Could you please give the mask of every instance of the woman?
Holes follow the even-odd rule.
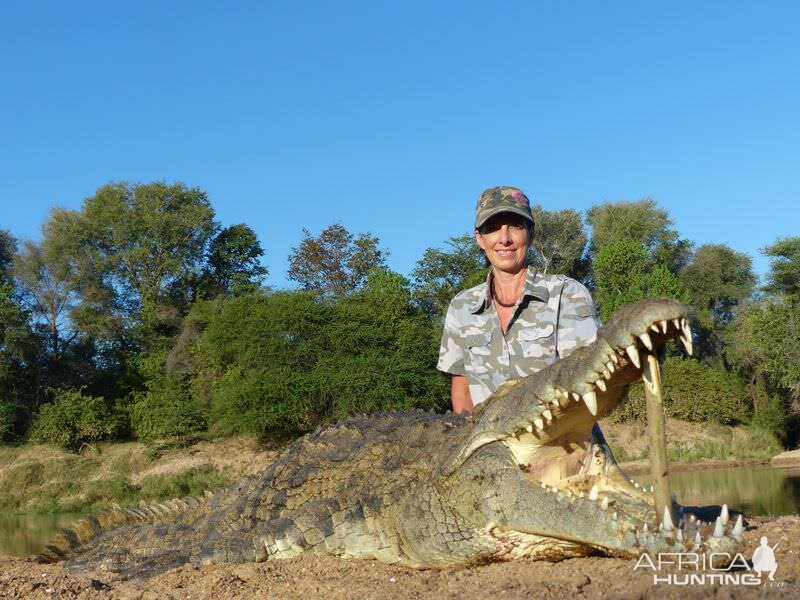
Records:
[[[437,368],[452,375],[451,399],[454,412],[471,412],[475,406],[486,400],[504,380],[530,375],[567,355],[575,349],[594,340],[597,328],[594,305],[588,290],[581,284],[567,276],[543,274],[527,264],[526,258],[535,231],[528,198],[518,188],[502,186],[488,189],[481,194],[476,207],[475,238],[491,268],[484,283],[461,292],[452,300],[447,313]]]

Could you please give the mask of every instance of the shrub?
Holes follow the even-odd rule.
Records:
[[[191,440],[200,432],[206,430],[206,419],[184,385],[174,377],[166,377],[151,384],[153,388],[139,395],[130,409],[130,418],[133,432],[140,441],[150,443],[160,440]]]
[[[697,360],[672,357],[665,359],[662,369],[664,394],[664,408],[667,416],[693,422],[714,421],[724,424],[742,423],[748,420],[750,402],[746,386],[740,378],[721,367],[712,366]],[[646,406],[643,385],[639,383],[629,388],[628,399],[618,414],[622,420],[646,418]]]
[[[124,426],[124,419],[105,398],[85,395],[82,390],[66,390],[58,393],[53,403],[42,406],[31,430],[31,441],[54,444],[75,451],[84,445],[115,437]]]
[[[378,410],[441,409],[448,405],[448,379],[435,370],[440,333],[419,309],[414,308],[401,280],[385,276],[357,294],[333,300],[309,292],[281,292],[266,296],[253,295],[230,300],[210,321],[198,345],[192,390],[197,398],[208,398],[210,429],[219,434],[249,433],[264,437],[283,438],[302,434],[330,420]]]

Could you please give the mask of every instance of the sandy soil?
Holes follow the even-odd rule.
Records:
[[[637,561],[597,557],[567,560],[559,563],[536,562],[521,560],[456,570],[432,570],[420,571],[388,566],[374,561],[343,560],[330,557],[310,557],[256,564],[216,565],[201,567],[185,566],[145,581],[113,581],[102,575],[71,574],[59,565],[41,565],[26,559],[0,559],[0,598],[109,598],[138,599],[189,598],[224,600],[231,598],[359,598],[559,598],[719,598],[796,597],[800,594],[800,516],[767,519],[752,519],[742,545],[743,556],[750,558],[762,535],[766,535],[772,545],[786,535],[775,551],[778,568],[775,577],[777,587],[730,585],[653,585],[653,571],[648,569],[633,570]],[[676,571],[663,570],[660,576]]]

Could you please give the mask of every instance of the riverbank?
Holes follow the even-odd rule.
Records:
[[[791,516],[769,519],[753,519],[744,536],[740,551],[749,560],[763,535],[773,545],[786,536],[774,551],[778,568],[771,588],[764,585],[746,586],[740,584],[679,586],[653,583],[654,571],[646,568],[634,569],[637,560],[598,557],[571,559],[556,563],[536,562],[523,559],[462,569],[412,570],[371,561],[338,559],[333,557],[305,557],[274,562],[180,567],[146,581],[116,581],[103,574],[72,574],[59,565],[42,565],[23,559],[0,559],[0,597],[43,599],[63,597],[93,599],[116,598],[130,600],[185,598],[224,600],[235,598],[268,598],[387,599],[414,598],[423,599],[454,598],[475,599],[491,597],[560,599],[565,597],[596,598],[638,598],[651,597],[684,599],[717,598],[793,598],[797,596],[800,570],[800,517]],[[673,568],[665,567],[658,575],[679,574]]]
[[[85,448],[77,454],[46,446],[0,447],[0,511],[23,514],[98,511],[115,504],[125,505],[164,500],[180,496],[195,495],[261,472],[279,453],[279,448],[265,448],[251,438],[238,437],[199,442],[189,447],[156,449],[137,443],[99,444]],[[756,464],[767,462],[781,450],[777,443],[760,432],[740,427],[690,423],[669,419],[667,423],[668,447],[672,471],[710,466]],[[617,457],[631,474],[647,470],[647,438],[642,424],[605,421],[601,425]],[[784,453],[783,466],[792,461],[800,465],[800,452]]]

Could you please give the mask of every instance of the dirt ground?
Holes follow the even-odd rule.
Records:
[[[311,557],[271,562],[197,567],[185,566],[144,581],[114,581],[103,575],[71,574],[59,565],[42,565],[27,559],[0,559],[0,598],[94,598],[149,599],[189,598],[223,600],[231,598],[323,598],[327,599],[412,598],[650,598],[723,598],[800,597],[800,515],[766,519],[752,519],[744,538],[741,552],[748,560],[764,535],[772,546],[785,536],[774,551],[778,566],[773,587],[734,585],[653,585],[653,570],[645,568],[634,570],[637,561],[598,557],[575,559],[554,563],[520,560],[456,570],[414,570],[389,566],[375,561],[344,560],[331,557]],[[676,571],[665,568],[657,574],[663,576]]]

